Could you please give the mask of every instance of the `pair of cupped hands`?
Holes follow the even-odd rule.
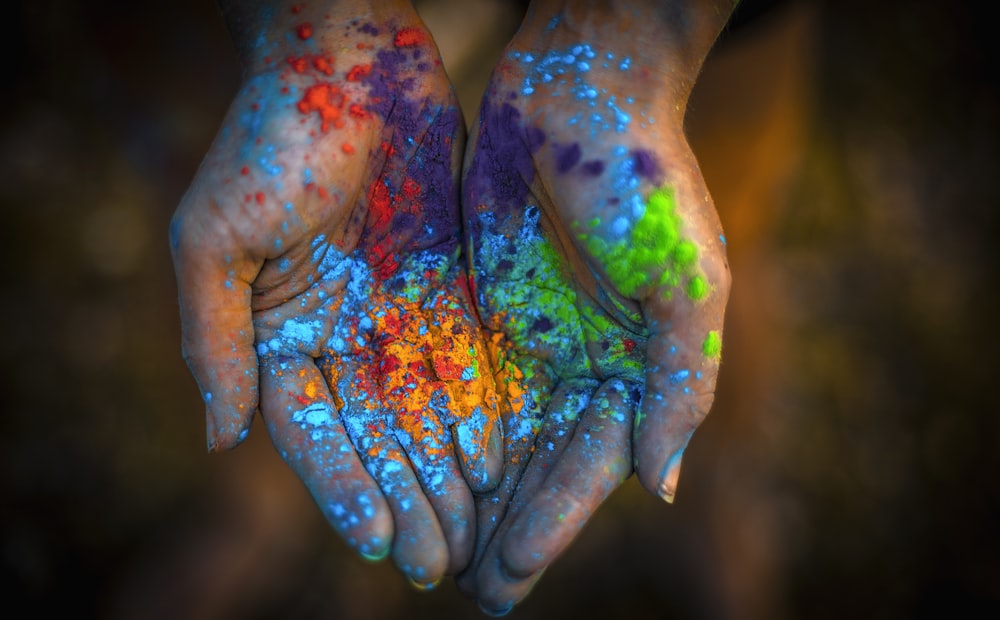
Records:
[[[629,50],[635,43],[621,33],[585,40],[569,14],[530,12],[496,67],[467,143],[462,113],[429,33],[406,2],[302,3],[266,2],[224,10],[245,67],[243,84],[171,224],[170,237],[179,289],[184,355],[206,401],[209,450],[231,449],[245,439],[256,411],[262,415],[274,446],[309,489],[317,505],[347,544],[369,560],[391,556],[401,572],[419,587],[431,587],[447,574],[488,613],[503,613],[526,596],[546,567],[566,548],[601,502],[634,471],[648,490],[672,501],[684,448],[712,404],[729,279],[720,225],[682,129],[684,91],[671,83],[670,73]]]

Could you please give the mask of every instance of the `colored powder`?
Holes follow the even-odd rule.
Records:
[[[633,170],[636,174],[649,180],[655,183],[659,183],[663,175],[655,158],[650,152],[643,149],[637,149],[631,152],[634,164]]]
[[[323,56],[317,56],[313,58],[313,67],[318,71],[328,76],[332,75],[334,71],[333,66],[333,59]]]
[[[581,160],[581,150],[578,143],[574,143],[566,147],[555,147],[556,153],[556,168],[558,173],[566,173],[576,165]]]
[[[605,168],[604,162],[600,160],[590,160],[582,163],[581,169],[586,176],[595,177],[601,175]]]
[[[362,65],[356,65],[349,70],[346,77],[347,81],[360,81],[371,73],[371,65],[366,64]]]
[[[313,33],[313,29],[311,23],[302,23],[297,29],[297,33],[299,38],[303,40],[307,40],[311,37]]]
[[[544,131],[537,127],[531,126],[525,130],[526,140],[530,153],[534,153],[546,142],[546,137]]]
[[[407,47],[417,45],[424,42],[426,37],[423,31],[417,28],[403,28],[396,33],[394,39],[394,45],[397,47]]]
[[[717,358],[721,355],[722,343],[721,336],[718,331],[713,330],[708,333],[703,343],[702,350],[704,356],[711,358]]]
[[[609,242],[595,234],[583,233],[577,234],[592,255],[600,261],[612,283],[626,297],[635,298],[640,288],[653,284],[668,287],[663,296],[669,299],[672,294],[670,289],[679,285],[685,278],[688,283],[685,289],[691,298],[696,300],[704,297],[708,286],[697,269],[698,248],[693,242],[681,238],[682,220],[677,213],[673,189],[661,188],[654,191],[649,197],[642,214],[629,235],[617,241]]]
[[[700,301],[704,299],[708,293],[709,287],[705,279],[701,276],[693,276],[688,283],[686,291],[690,298],[695,301]]]
[[[321,132],[327,132],[331,123],[338,127],[343,126],[343,122],[340,118],[345,99],[344,94],[337,86],[327,83],[319,83],[306,89],[302,98],[297,105],[299,111],[303,114],[308,115],[314,112],[318,114],[321,120]]]
[[[508,216],[512,205],[520,208],[534,178],[534,167],[530,150],[525,146],[540,145],[545,137],[522,128],[520,111],[506,103],[496,106],[492,104],[491,98],[487,97],[480,108],[480,132],[479,141],[463,187],[470,199],[470,204],[477,204],[486,196],[492,196],[495,217],[500,220]]]

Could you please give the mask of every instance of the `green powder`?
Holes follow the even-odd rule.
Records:
[[[659,274],[656,283],[667,288],[663,297],[670,299],[672,291],[686,281],[685,291],[691,299],[698,301],[707,295],[709,286],[697,269],[698,247],[694,242],[681,237],[682,220],[676,211],[676,201],[672,187],[656,189],[649,197],[643,216],[637,221],[628,237],[610,243],[590,233],[581,233],[577,236],[585,245],[588,251],[601,262],[614,286],[626,297],[635,298],[639,288],[647,285]],[[601,222],[597,217],[587,222],[590,229],[596,228]]]
[[[722,342],[721,336],[718,331],[713,330],[708,333],[703,343],[702,348],[703,353],[706,357],[715,358],[721,355]]]
[[[702,276],[698,275],[691,278],[686,289],[688,295],[692,300],[697,301],[704,299],[708,292],[708,285],[706,281]]]

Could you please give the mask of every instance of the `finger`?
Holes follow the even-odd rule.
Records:
[[[276,449],[304,483],[327,519],[350,546],[367,559],[382,559],[389,553],[393,538],[393,525],[389,507],[378,488],[363,466],[340,422],[336,405],[321,374],[311,359],[299,356],[281,358],[269,357],[264,359],[261,375],[262,415]]]
[[[472,552],[474,511],[472,494],[464,480],[454,451],[452,433],[445,425],[435,410],[443,408],[447,412],[450,406],[447,402],[434,405],[435,400],[447,399],[441,382],[434,381],[430,366],[424,359],[423,348],[403,339],[384,343],[379,352],[380,363],[385,372],[382,385],[385,407],[393,423],[395,437],[405,452],[423,491],[433,507],[448,545],[449,555],[448,572],[456,572],[465,566]],[[416,312],[407,313],[412,320]]]
[[[499,484],[490,494],[476,497],[476,542],[473,557],[466,570],[455,577],[456,586],[467,596],[474,596],[477,591],[477,571],[489,544],[501,523],[534,448],[534,441],[542,422],[544,404],[548,402],[555,378],[545,364],[536,359],[504,349],[502,334],[493,334],[485,339],[497,389],[502,426],[504,465]]]
[[[604,383],[590,400],[585,411],[576,424],[572,439],[536,488],[523,490],[529,498],[502,537],[497,539],[499,561],[480,576],[481,605],[494,608],[515,604],[524,598],[539,575],[572,541],[596,509],[632,472],[630,441],[633,415],[640,398],[640,389],[634,382],[612,379]],[[540,460],[539,467],[549,463]]]
[[[395,526],[392,554],[397,567],[414,583],[432,586],[446,574],[449,562],[448,545],[434,509],[424,493],[407,457],[397,441],[386,410],[377,373],[378,364],[375,359],[342,358],[336,359],[325,357],[320,362],[324,376],[340,400],[342,421],[353,445],[369,473],[381,489],[393,515]]]
[[[206,406],[206,432],[209,451],[231,449],[245,439],[258,404],[258,361],[253,347],[254,335],[251,319],[251,288],[249,283],[260,267],[219,250],[221,245],[199,243],[198,239],[203,236],[186,224],[188,219],[177,215],[171,223],[171,243],[177,279],[182,330],[182,353],[197,383]]]
[[[514,582],[522,581],[509,575],[500,560],[501,542],[525,506],[529,504],[572,440],[575,429],[593,394],[600,385],[596,380],[579,379],[564,382],[553,393],[536,439],[534,448],[523,461],[516,490],[506,497],[503,503],[506,508],[491,540],[480,559],[476,576],[475,592],[487,593],[508,590]],[[516,601],[512,598],[494,607],[493,599],[481,599],[480,604],[486,613],[493,615],[503,615]],[[534,580],[529,583],[517,583],[523,592],[522,598],[527,595]]]
[[[647,343],[646,392],[634,430],[635,469],[643,487],[671,503],[676,493],[682,456],[693,433],[707,415],[713,403],[721,353],[724,313],[730,285],[730,277],[717,221],[703,212],[686,213],[685,234],[689,236],[683,243],[684,260],[689,266],[681,270],[672,287],[653,294],[643,304],[643,311],[650,333]],[[706,205],[712,206],[705,193]]]
[[[431,361],[435,377],[442,384],[444,400],[432,399],[436,403],[440,403],[439,414],[452,428],[455,441],[455,448],[464,477],[473,492],[481,494],[491,491],[499,482],[503,467],[502,427],[500,421],[497,396],[488,358],[489,354],[478,328],[471,320],[465,308],[469,306],[460,284],[457,298],[443,291],[431,297],[425,305],[425,314],[429,319],[429,336],[427,344],[431,349]]]

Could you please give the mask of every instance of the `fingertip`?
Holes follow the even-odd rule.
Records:
[[[524,511],[517,517],[500,542],[498,552],[500,568],[508,579],[514,581],[526,579],[548,566],[583,526],[589,516],[589,511],[582,511],[579,504],[569,505],[565,497],[547,491],[538,495]],[[555,508],[550,515],[548,508]]]
[[[663,450],[663,446],[649,445],[644,442],[640,442],[636,450],[636,456],[634,465],[636,473],[643,487],[652,494],[672,504],[676,495],[683,457],[692,433],[688,433],[678,441],[668,442],[676,445],[671,449],[668,445],[667,450]],[[666,459],[661,458],[663,454],[667,455]]]
[[[477,604],[480,610],[486,615],[492,617],[503,617],[510,613],[514,606],[513,603],[502,604],[498,607],[494,607],[487,603],[478,599]]]
[[[233,449],[245,441],[249,434],[253,416],[226,415],[207,403],[206,408],[206,437],[207,449],[209,453],[215,453]]]
[[[447,543],[449,559],[446,574],[453,575],[457,574],[467,567],[473,555],[475,542],[474,510],[470,504],[466,510],[464,506],[449,519],[442,519],[441,526]]]
[[[419,562],[408,560],[403,557],[415,554],[411,552],[397,552],[394,546],[393,557],[398,568],[410,583],[434,583],[443,579],[447,571],[447,553],[435,553],[425,550],[420,553],[421,557]]]
[[[498,617],[506,615],[519,603],[529,595],[545,571],[540,570],[525,577],[516,577],[509,574],[505,571],[499,558],[495,558],[493,562],[485,564],[478,583],[479,596],[476,602],[484,613],[493,617]]]
[[[502,429],[500,424],[493,423],[491,428],[486,429],[487,436],[481,449],[477,444],[474,451],[470,451],[467,447],[462,446],[468,442],[462,441],[463,427],[456,428],[459,448],[459,460],[462,470],[471,491],[478,495],[485,495],[494,491],[499,485],[503,474],[504,462]]]
[[[358,553],[363,560],[373,563],[379,563],[387,557],[391,551],[391,544],[381,544],[375,551],[367,552],[361,548],[358,549]]]
[[[423,592],[429,591],[435,589],[440,584],[441,580],[440,578],[428,581],[419,581],[408,577],[408,581],[412,587],[418,591]]]
[[[451,427],[458,462],[463,476],[470,490],[474,493],[481,495],[491,492],[498,486],[503,472],[503,444],[502,431],[499,418],[494,411],[484,411],[484,407],[476,407],[471,414],[466,416]]]
[[[497,422],[493,427],[487,442],[486,462],[487,484],[477,492],[484,493],[490,493],[498,487],[502,477],[504,468],[503,437],[502,425]]]

